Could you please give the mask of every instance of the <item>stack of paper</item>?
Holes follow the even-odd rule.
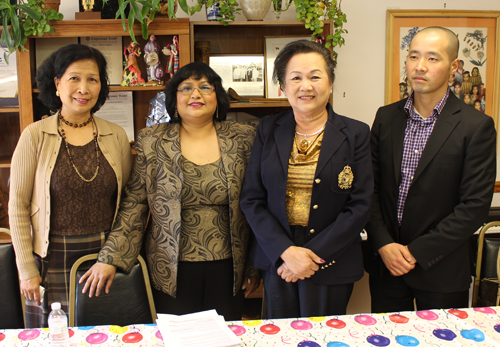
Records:
[[[208,347],[238,347],[242,342],[229,328],[225,322],[223,316],[219,316],[215,310],[210,310],[201,312],[179,316],[167,314],[158,314],[157,325],[162,335],[165,347],[197,347],[201,346]]]

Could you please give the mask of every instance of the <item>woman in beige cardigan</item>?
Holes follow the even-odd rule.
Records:
[[[146,128],[138,133],[136,145],[137,156],[131,179],[125,188],[117,221],[95,265],[81,280],[89,278],[83,292],[90,288],[89,295],[98,294],[103,290],[108,293],[117,267],[127,271],[131,270],[141,249],[145,251],[152,284],[156,311],[160,313],[183,314],[214,308],[228,320],[242,319],[243,298],[255,289],[259,282],[257,270],[247,263],[248,242],[251,234],[249,226],[239,206],[240,194],[256,128],[225,120],[229,105],[228,97],[222,86],[221,78],[205,63],[190,63],[176,72],[166,88],[166,107],[173,121]]]
[[[63,310],[68,313],[68,300],[69,272],[74,261],[86,254],[98,252],[102,246],[116,216],[122,189],[130,174],[131,166],[131,152],[127,136],[122,128],[93,115],[104,103],[109,92],[105,58],[100,52],[87,46],[74,44],[62,48],[53,53],[37,70],[37,79],[40,101],[52,110],[57,110],[56,114],[46,119],[33,123],[24,130],[12,158],[9,214],[11,231],[21,283],[21,292],[26,298],[26,327],[46,327],[51,302],[61,302]],[[40,285],[46,288],[42,303]]]

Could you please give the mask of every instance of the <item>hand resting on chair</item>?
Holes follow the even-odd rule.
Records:
[[[104,286],[105,293],[108,294],[112,283],[116,274],[116,266],[103,263],[96,262],[81,278],[79,281],[80,284],[84,282],[88,278],[82,291],[84,294],[89,288],[89,299],[95,294],[95,296],[99,296]]]

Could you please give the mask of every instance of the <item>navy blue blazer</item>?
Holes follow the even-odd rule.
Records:
[[[304,247],[310,249],[327,263],[336,262],[331,265],[317,271],[311,278],[316,284],[342,284],[355,282],[363,276],[363,264],[360,233],[369,219],[371,202],[373,191],[373,175],[369,142],[370,130],[366,124],[337,114],[327,105],[329,115],[326,125],[313,185],[307,239]],[[289,158],[293,143],[296,124],[292,110],[260,121],[246,173],[245,180],[241,195],[241,206],[257,240],[251,246],[249,258],[257,268],[267,271],[276,271],[282,263],[280,256],[289,247],[294,245],[286,213],[285,199]],[[351,166],[354,178],[351,188],[343,189],[339,188],[339,175],[346,165]]]
[[[397,218],[397,204],[401,173],[404,138],[408,116],[404,108],[407,99],[382,107],[378,110],[372,129],[371,142],[375,184],[375,189],[371,220],[367,225],[368,239],[374,254],[383,246],[393,242],[408,245],[410,251],[417,261],[416,267],[403,277],[406,283],[413,288],[441,293],[448,293],[468,290],[471,280],[469,238],[486,220],[492,199],[496,175],[496,133],[493,119],[461,101],[451,92],[446,103],[425,146],[406,199],[400,227]],[[380,256],[376,256],[367,263],[367,271],[374,276],[380,276],[387,270]]]

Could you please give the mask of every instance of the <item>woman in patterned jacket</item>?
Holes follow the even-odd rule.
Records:
[[[155,125],[139,132],[136,144],[137,156],[131,179],[126,186],[117,220],[96,264],[82,277],[82,282],[88,277],[84,292],[88,290],[90,296],[99,294],[103,288],[108,293],[117,267],[129,272],[144,244],[157,312],[183,314],[214,308],[228,320],[242,319],[243,296],[250,294],[259,284],[258,271],[246,264],[250,229],[239,205],[240,193],[256,130],[251,126],[225,121],[229,105],[228,97],[222,86],[221,78],[206,64],[197,62],[186,65],[176,72],[166,88],[166,104],[168,113],[173,116],[171,122]]]

